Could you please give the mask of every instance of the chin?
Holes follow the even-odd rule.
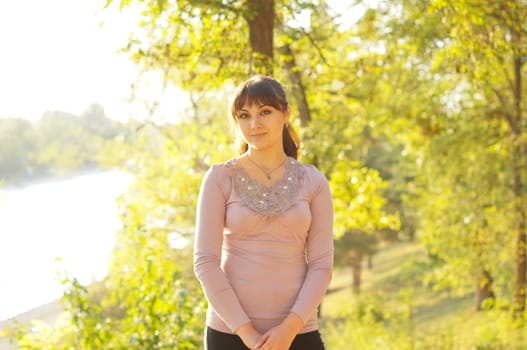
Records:
[[[269,145],[267,145],[256,143],[252,142],[254,143],[248,143],[249,147],[255,150],[262,150],[269,147]]]

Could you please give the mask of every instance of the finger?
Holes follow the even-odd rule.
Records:
[[[267,333],[265,333],[256,344],[255,346],[256,348],[260,348],[266,343],[269,338],[270,335]]]

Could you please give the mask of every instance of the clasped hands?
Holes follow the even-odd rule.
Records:
[[[262,335],[255,329],[251,323],[248,323],[238,328],[236,332],[240,337],[246,346],[253,350],[288,350],[290,347],[294,339],[303,326],[303,322],[301,318],[294,313],[290,313],[282,323],[270,329]]]

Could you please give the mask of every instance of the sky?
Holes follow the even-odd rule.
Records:
[[[45,111],[59,110],[79,115],[92,103],[97,103],[103,106],[108,117],[124,121],[131,115],[139,118],[145,103],[130,104],[131,85],[138,80],[139,71],[125,54],[117,54],[117,50],[126,46],[129,33],[135,29],[136,19],[129,12],[120,13],[115,5],[104,10],[105,0],[41,0],[7,1],[0,1],[0,117],[14,117],[35,120],[40,119]],[[172,97],[162,104],[166,113],[171,113],[181,109],[181,98],[174,90],[166,93]],[[149,88],[143,97],[153,97],[160,93],[161,82],[149,78]]]

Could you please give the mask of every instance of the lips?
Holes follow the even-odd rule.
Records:
[[[252,133],[251,137],[260,137],[266,135],[266,134],[264,131],[263,133],[253,134]]]

